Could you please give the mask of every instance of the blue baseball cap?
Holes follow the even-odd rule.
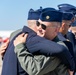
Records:
[[[42,11],[42,7],[39,8],[41,9],[36,10],[30,9],[28,13],[28,19],[26,20],[38,20],[40,15]]]
[[[59,11],[55,10],[49,10],[42,12],[39,18],[40,20],[48,22],[62,22],[62,17],[63,13]]]

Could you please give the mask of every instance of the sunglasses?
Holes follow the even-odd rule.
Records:
[[[36,24],[39,28],[40,24],[43,30],[46,30],[47,26],[46,28],[46,25],[39,23],[41,22],[36,21]]]

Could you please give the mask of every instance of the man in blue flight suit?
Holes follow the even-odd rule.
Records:
[[[29,29],[27,27],[24,26],[24,28],[22,29],[22,31],[17,34],[17,35],[15,35],[15,37],[11,40],[11,42],[9,43],[9,45],[4,56],[4,62],[3,62],[3,70],[2,70],[2,75],[19,75],[20,72],[16,70],[18,69],[18,65],[17,62],[18,62],[17,57],[16,57],[12,48],[13,48],[13,45],[12,45],[13,44],[13,40],[15,39],[16,36],[18,36],[19,34],[24,32],[25,33],[25,32],[31,32],[31,33],[29,33],[31,35],[29,36],[28,39],[29,37],[33,37],[32,34],[35,36],[36,36],[36,33],[34,32],[33,34],[31,30],[30,31],[28,31]],[[61,46],[51,41],[50,42],[48,42],[48,40],[44,41],[45,39],[38,36],[39,40],[41,39],[41,42],[43,40],[44,42],[43,44],[41,44],[41,46],[40,46],[42,48],[44,46],[45,48],[43,48],[43,50],[41,51],[39,50],[41,48],[37,47],[39,49],[37,50],[33,48],[33,49],[30,49],[30,44],[32,44],[32,43],[35,45],[35,43],[37,43],[38,42],[38,40],[35,40],[36,38],[33,39],[33,42],[30,42],[30,44],[27,45],[28,48],[29,48],[29,52],[31,52],[31,53],[35,52],[34,50],[36,50],[36,52],[39,51],[43,54],[47,53],[47,55],[52,55],[53,54],[53,55],[56,54],[56,52],[58,53],[58,52],[60,53],[63,47],[63,46]],[[69,57],[67,57],[69,55],[70,55],[69,52],[67,50],[65,50],[65,53],[64,53],[64,51],[63,51],[63,54],[65,54],[66,55],[67,60],[65,62],[67,62],[67,60],[70,62],[70,65],[69,64],[71,70],[74,70],[74,63],[73,63],[73,58],[72,61],[70,62],[71,59],[71,57],[69,56]],[[48,47],[48,44],[50,44],[50,46],[48,50],[46,50],[46,47]],[[53,48],[54,52],[52,52],[52,47],[54,47],[55,46],[55,49]],[[30,39],[28,40],[29,43]],[[13,67],[10,69],[10,67]],[[49,43],[47,44],[47,42]],[[38,43],[37,45],[39,45]],[[23,75],[25,75],[24,73]],[[45,43],[46,42],[46,44]],[[58,50],[60,50],[58,51]],[[43,51],[45,51],[43,52]],[[14,55],[14,57],[13,56]],[[9,57],[7,58],[7,57]],[[68,59],[69,58],[69,60]],[[6,59],[8,59],[6,60]],[[10,71],[8,72],[8,71]],[[22,72],[21,73],[22,74]],[[34,41],[35,40],[35,41]],[[50,43],[51,42],[51,43]],[[56,44],[56,45],[55,44]],[[47,45],[47,46],[46,45]],[[50,47],[51,47],[51,48]],[[11,49],[10,48],[11,48]],[[11,49],[12,49],[12,50]],[[9,62],[10,61],[10,62]],[[8,64],[9,63],[9,64]],[[15,65],[15,66],[14,66]],[[23,71],[23,70],[22,70]]]
[[[6,41],[6,45],[3,46],[3,44],[1,48],[3,48],[4,51],[3,52],[4,56],[3,57],[3,64],[2,71],[2,75],[28,75],[21,67],[16,55],[15,56],[14,49],[13,41],[16,36],[17,35],[21,33],[22,31],[22,29],[20,29],[16,31],[11,34],[10,38],[10,42],[7,42]],[[34,14],[34,18],[35,20],[38,19],[39,14],[40,15],[42,8],[38,9],[38,10],[34,12],[34,10],[33,12],[31,8],[31,10]],[[5,51],[4,49],[7,49],[6,52]],[[9,43],[9,45],[7,44]],[[7,46],[8,46],[8,47],[7,48]],[[12,50],[11,51],[11,49],[12,49]],[[4,53],[5,52],[5,55]],[[9,63],[9,64],[8,65],[8,63]]]
[[[58,36],[60,40],[64,41],[67,46],[68,46],[69,50],[70,52],[71,50],[71,53],[74,57],[73,50],[73,46],[69,40],[68,42],[65,36],[68,32],[69,26],[71,23],[71,19],[73,18],[73,14],[72,13],[64,12],[63,13],[62,24],[59,31],[60,32]]]
[[[71,32],[73,32],[73,28],[74,30],[76,27],[76,21],[75,23],[76,20],[74,19],[75,17],[71,20],[72,24],[71,22],[69,30],[70,28],[71,30],[72,31],[68,31],[67,35],[66,33],[66,38],[69,39],[73,46],[73,51],[75,59],[75,63],[76,61],[76,42],[75,35]],[[58,6],[59,10],[66,12],[70,12],[71,13],[75,16],[76,12],[76,7],[72,5],[68,4],[59,4]],[[75,70],[76,72],[76,69]]]
[[[29,17],[28,17],[28,23],[30,27],[31,28],[30,24],[34,23],[34,20],[38,19],[39,15],[38,11],[35,11],[33,9],[30,9],[30,12],[29,12],[30,14],[28,15]],[[15,36],[18,32],[20,32],[21,30],[19,30],[12,34],[10,40],[12,40],[13,36]],[[3,48],[3,52],[6,52],[4,51],[7,48],[7,45],[8,45],[8,41],[6,42],[6,45],[4,45],[4,48],[2,47]],[[34,29],[34,32],[37,29],[35,28],[36,26],[34,26],[32,27]],[[29,21],[31,21],[31,23]],[[57,61],[56,61],[57,64]],[[53,44],[54,45],[54,43]],[[52,66],[54,66],[52,65]],[[52,69],[54,69],[52,68]],[[54,10],[54,9],[53,9]],[[34,17],[33,16],[34,16]],[[34,27],[34,28],[33,27]],[[35,29],[34,28],[35,28]],[[52,61],[53,62],[53,61]],[[38,65],[38,64],[37,64]],[[44,64],[43,64],[44,65]],[[55,64],[56,65],[56,64]],[[31,75],[32,75],[32,74]]]

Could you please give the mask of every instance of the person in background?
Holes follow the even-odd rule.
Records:
[[[67,46],[69,49],[69,50],[74,57],[73,49],[73,46],[71,42],[67,40],[66,36],[68,32],[69,27],[71,23],[71,19],[73,18],[73,14],[66,12],[64,12],[63,15],[62,22],[59,32],[60,32],[58,36],[60,40],[64,41]]]
[[[74,32],[74,29],[76,29],[76,21],[75,17],[76,13],[76,7],[70,4],[59,4],[58,6],[59,10],[61,10],[65,12],[69,12],[73,14],[74,16],[71,21],[72,23],[71,22],[67,35],[66,33],[66,38],[69,39],[70,43],[71,42],[73,46],[73,51],[75,59],[75,64],[76,62],[76,44],[75,33],[74,33],[76,30]],[[76,69],[75,67],[75,71],[76,73]]]

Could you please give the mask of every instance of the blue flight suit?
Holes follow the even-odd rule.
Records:
[[[75,43],[74,45],[75,40],[74,39],[74,35],[73,37],[71,32],[69,32],[64,36],[60,33],[58,33],[58,38],[65,43],[69,50],[71,54],[74,58],[75,62],[76,61],[74,51],[74,47]],[[70,40],[71,38],[71,42]],[[67,39],[68,39],[68,40],[67,41]],[[76,66],[76,65],[75,64],[75,66]]]
[[[58,38],[65,43],[69,50],[72,55],[73,56],[74,56],[73,47],[72,43],[68,40],[60,33],[58,33]]]
[[[66,38],[69,39],[73,46],[73,53],[74,53],[75,63],[76,63],[76,42],[75,42],[75,35],[72,32],[69,32],[66,34]],[[75,71],[76,71],[76,67],[75,67]],[[75,66],[76,66],[76,65]]]
[[[68,66],[70,70],[74,70],[75,65],[74,62],[73,58],[69,52],[70,51],[66,50],[66,48],[61,45],[59,45],[51,41],[47,40],[44,38],[37,36],[37,34],[33,31],[27,27],[25,26],[24,26],[21,32],[20,32],[16,35],[14,37],[10,42],[8,47],[4,56],[3,62],[2,75],[27,75],[25,71],[22,69],[21,70],[21,66],[20,66],[16,56],[14,52],[14,48],[13,41],[18,35],[24,32],[24,33],[28,33],[29,34],[27,38],[26,45],[29,51],[30,52],[34,54],[43,54],[48,56],[53,55],[60,57],[60,59],[64,59],[62,60],[66,65],[67,63],[67,67]]]

